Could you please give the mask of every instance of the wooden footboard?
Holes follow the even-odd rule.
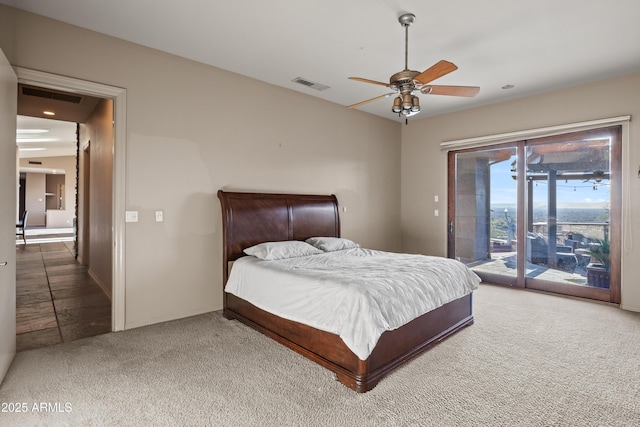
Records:
[[[224,316],[229,319],[236,319],[264,334],[335,373],[338,380],[348,387],[358,392],[366,392],[374,388],[385,375],[418,355],[460,329],[473,323],[473,318],[471,306],[472,299],[471,295],[453,301],[428,313],[393,331],[386,331],[367,360],[363,361],[350,351],[337,335],[316,329],[300,323],[284,319],[260,309],[242,299],[230,294],[226,294],[227,304],[224,310]]]

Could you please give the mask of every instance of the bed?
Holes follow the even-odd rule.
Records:
[[[260,308],[244,299],[225,291],[233,263],[245,255],[244,250],[263,242],[303,241],[316,236],[340,237],[340,224],[337,198],[333,195],[309,195],[233,192],[219,190],[218,195],[222,210],[223,238],[223,315],[228,319],[235,319],[264,334],[335,373],[337,380],[357,392],[366,392],[374,388],[383,377],[393,370],[457,331],[473,323],[472,304],[472,293],[467,294],[430,311],[393,330],[382,333],[365,361],[358,357],[337,334],[278,316]]]

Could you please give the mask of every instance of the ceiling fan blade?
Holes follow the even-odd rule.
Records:
[[[394,92],[386,94],[382,95],[381,95],[368,100],[363,101],[352,105],[350,105],[346,108],[356,108],[369,103],[395,94],[395,92]]]
[[[480,88],[473,86],[458,86],[436,85],[424,85],[420,90],[422,94],[443,95],[455,96],[468,97],[473,97],[479,93]]]
[[[387,87],[393,87],[393,86],[387,83],[380,82],[362,78],[358,77],[349,77],[349,79],[350,79],[366,83],[374,84]]]
[[[420,74],[413,78],[423,84],[425,84],[445,75],[450,73],[458,69],[458,67],[452,63],[444,60],[442,60],[437,63]]]

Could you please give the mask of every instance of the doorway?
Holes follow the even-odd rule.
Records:
[[[87,95],[112,100],[113,121],[109,124],[113,130],[112,169],[111,189],[109,193],[111,197],[111,205],[108,210],[111,216],[111,236],[106,241],[110,248],[109,252],[111,260],[112,288],[112,320],[111,331],[117,331],[125,329],[125,309],[124,300],[125,292],[124,269],[124,249],[125,163],[126,141],[126,90],[120,88],[18,67],[14,67],[19,83],[23,83],[46,89],[61,91],[73,94]]]
[[[621,125],[548,137],[525,140],[500,145],[449,152],[449,180],[450,190],[449,219],[450,223],[449,254],[467,264],[485,281],[511,286],[534,289],[616,303],[620,303],[621,213]]]
[[[81,141],[98,134],[104,152],[112,153],[113,101],[90,96],[72,95],[59,91],[18,84],[18,139],[20,172],[25,173],[25,206],[20,207],[29,211],[29,220],[26,231],[28,238],[16,248],[17,270],[16,275],[17,349],[25,350],[111,332],[111,239],[101,244],[100,231],[112,229],[111,208],[112,159],[97,158],[102,163],[93,167],[102,173],[95,181],[101,183],[100,188],[91,189],[83,179],[87,162],[81,160],[83,152],[78,152]],[[87,227],[89,214],[78,205],[86,206],[87,195],[98,206],[108,206],[96,220],[101,225],[85,233],[76,233],[76,223],[82,229]],[[104,246],[109,253],[96,260],[76,256],[76,243],[83,247],[96,247],[99,252]],[[45,111],[58,119],[24,116]],[[70,231],[72,238],[63,237]],[[70,120],[82,121],[82,126]]]

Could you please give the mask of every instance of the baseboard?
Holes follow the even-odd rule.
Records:
[[[103,291],[108,298],[112,301],[112,293],[110,287],[108,287],[91,271],[93,270],[88,269],[88,273],[90,276],[98,285]]]
[[[640,307],[638,307],[627,305],[622,304],[621,303],[620,308],[624,310],[636,312],[640,312]]]
[[[160,323],[182,319],[208,313],[215,311],[219,311],[221,308],[215,309],[210,308],[212,307],[202,307],[197,309],[191,310],[186,313],[175,313],[171,314],[143,320],[132,322],[126,322],[125,325],[124,330],[132,329],[140,327],[148,326]]]

